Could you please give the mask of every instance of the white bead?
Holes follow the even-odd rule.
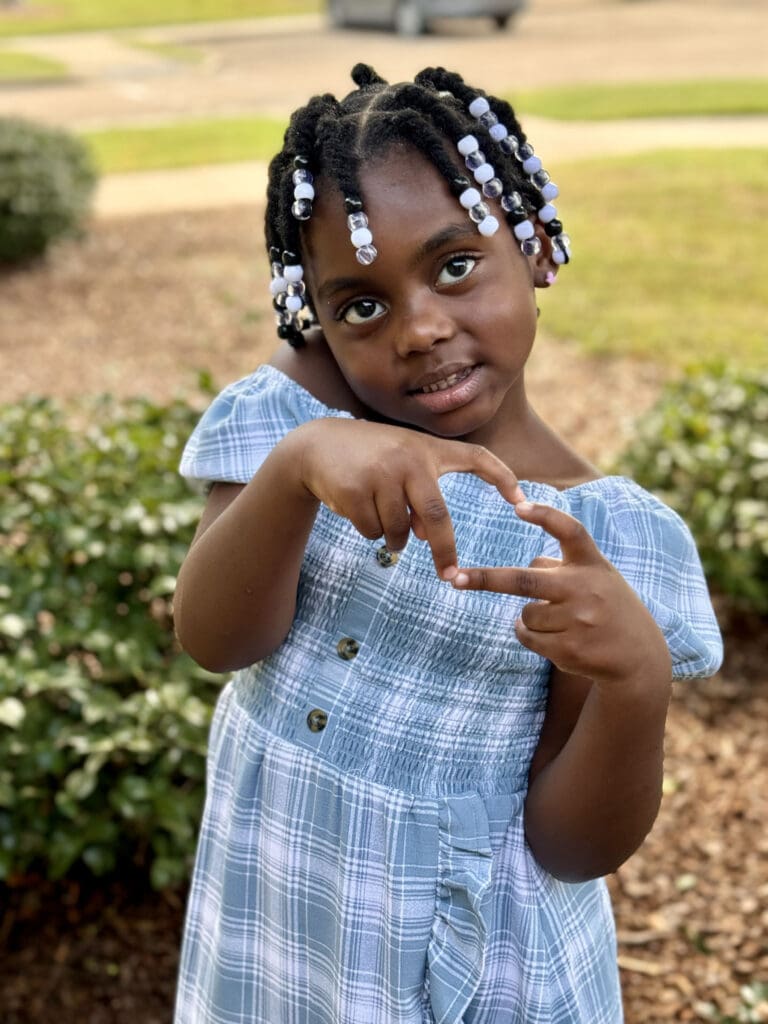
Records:
[[[489,103],[485,97],[476,97],[469,105],[468,110],[471,116],[478,118],[490,109]]]
[[[294,198],[297,199],[303,198],[312,200],[316,194],[312,184],[305,182],[301,182],[294,187]]]
[[[542,197],[548,202],[553,199],[557,198],[559,194],[559,190],[556,184],[550,181],[542,187],[541,192]]]
[[[493,167],[488,163],[484,163],[474,170],[473,174],[475,179],[479,184],[483,184],[493,178],[495,174]]]
[[[524,160],[522,165],[523,171],[527,174],[532,174],[540,170],[542,166],[542,163],[539,157],[535,156],[531,156]]]
[[[479,144],[476,138],[470,134],[461,138],[457,144],[458,152],[465,157],[479,148]]]
[[[477,226],[480,234],[486,237],[490,237],[495,234],[499,227],[499,221],[492,215],[487,215]]]
[[[289,264],[284,267],[283,275],[287,282],[296,282],[301,280],[303,276],[303,267],[299,264]]]
[[[553,249],[551,256],[552,260],[556,265],[560,265],[565,264],[566,260],[565,254],[561,251],[557,249]]]
[[[459,197],[459,202],[465,209],[469,209],[481,202],[482,197],[479,191],[474,188],[467,188]]]
[[[286,291],[288,282],[282,277],[275,277],[270,282],[269,287],[270,293],[274,296]]]
[[[303,298],[301,296],[289,295],[286,299],[285,305],[287,310],[291,312],[296,313],[300,311],[304,304]]]
[[[508,135],[508,130],[503,124],[499,123],[490,127],[489,132],[490,136],[497,142],[499,142]]]
[[[538,210],[537,215],[540,222],[547,224],[556,217],[557,211],[555,207],[550,204],[546,204]]]
[[[350,236],[350,239],[355,248],[358,248],[369,245],[374,240],[371,231],[366,227],[362,227],[353,231]]]
[[[534,227],[530,220],[525,220],[514,226],[513,231],[514,235],[521,241],[528,238],[532,237],[535,232]]]

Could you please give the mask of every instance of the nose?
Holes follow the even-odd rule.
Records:
[[[423,288],[413,295],[404,306],[397,332],[396,343],[398,354],[405,357],[413,353],[427,351],[440,342],[452,338],[456,331],[456,325],[447,307],[447,299],[430,289]]]

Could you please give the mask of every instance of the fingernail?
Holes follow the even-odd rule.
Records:
[[[462,587],[466,586],[469,582],[469,577],[466,573],[458,572],[453,578],[452,583],[454,587]]]
[[[533,503],[526,501],[519,501],[515,506],[516,512],[520,513],[527,514],[533,511],[535,507]]]
[[[442,570],[440,574],[442,579],[446,581],[453,581],[458,573],[458,568],[455,566],[448,566]]]

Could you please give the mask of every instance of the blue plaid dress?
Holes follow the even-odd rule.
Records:
[[[527,773],[545,711],[549,662],[519,645],[513,628],[524,599],[479,592],[459,592],[436,579],[428,547],[413,537],[397,561],[323,505],[306,548],[293,627],[278,652],[237,674],[222,692],[211,731],[207,799],[187,915],[175,1024],[617,1024],[622,1018],[612,913],[603,880],[566,885],[538,866],[524,840],[523,813]],[[678,678],[713,673],[721,660],[720,639],[692,538],[678,516],[626,478],[607,477],[561,492],[540,483],[523,483],[529,498],[565,509],[585,524],[602,550],[642,596],[667,637]],[[312,418],[349,415],[329,409],[277,370],[266,366],[221,393],[203,417],[183,453],[182,473],[190,479],[247,482],[285,432]],[[441,478],[463,565],[522,565],[539,555],[559,555],[554,538],[519,519],[494,489],[471,475],[449,474]]]

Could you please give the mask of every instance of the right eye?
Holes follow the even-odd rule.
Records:
[[[358,299],[344,307],[337,316],[337,319],[346,323],[353,325],[363,324],[382,316],[386,310],[383,304],[375,300],[374,299]]]

